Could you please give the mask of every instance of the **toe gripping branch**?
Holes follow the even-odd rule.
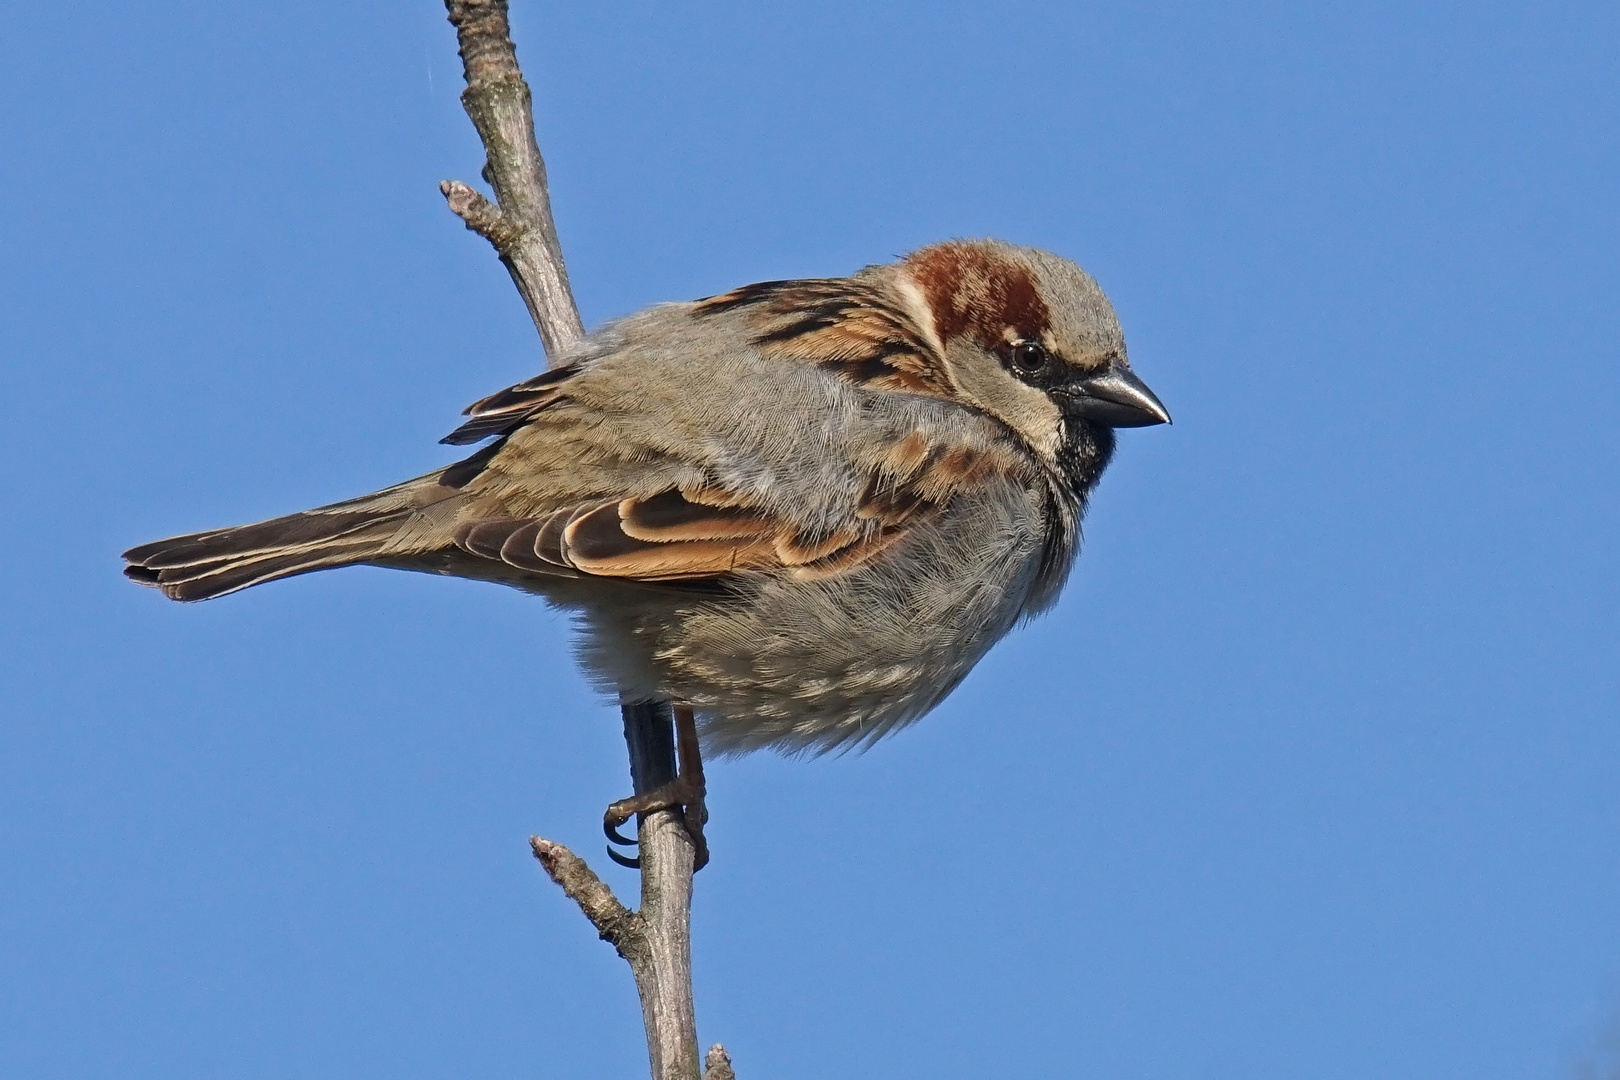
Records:
[[[664,702],[639,702],[622,705],[626,738],[629,745],[635,795],[610,804],[604,815],[604,832],[611,844],[635,848],[639,843],[618,830],[633,817],[642,820],[647,814],[664,810],[679,810],[683,824],[694,844],[694,873],[710,860],[703,828],[708,818],[705,800],[706,786],[694,715],[689,706]],[[615,864],[639,869],[639,858],[624,856],[610,846],[606,851]]]

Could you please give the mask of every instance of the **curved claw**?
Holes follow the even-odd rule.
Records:
[[[639,858],[629,857],[622,855],[611,847],[607,847],[605,850],[611,861],[626,868],[637,869],[641,868]]]
[[[618,824],[609,819],[604,820],[603,826],[604,834],[611,843],[626,847],[635,847],[639,845],[639,840],[628,837],[618,831]]]

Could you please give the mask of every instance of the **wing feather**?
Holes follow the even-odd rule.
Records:
[[[515,435],[517,440],[494,444],[488,498],[476,500],[478,520],[463,523],[454,533],[454,545],[470,554],[534,573],[678,583],[771,572],[813,581],[849,573],[945,512],[958,493],[982,486],[992,472],[1023,470],[1028,461],[1009,445],[941,445],[938,432],[911,431],[860,464],[868,479],[844,521],[811,531],[786,508],[767,504],[755,494],[730,489],[716,477],[645,494],[576,487],[565,504],[524,502],[510,478],[522,472],[501,464],[513,453],[533,454],[550,439],[525,425],[541,424],[560,436],[576,422],[590,423],[586,382],[570,388],[569,381],[587,369],[566,365],[488,396],[466,409],[467,421],[443,441],[457,444]],[[692,317],[702,319],[733,312],[751,327],[753,344],[766,359],[818,365],[864,388],[949,397],[949,378],[929,332],[888,290],[859,278],[763,282],[696,303]],[[652,449],[613,448],[620,457]]]
[[[754,331],[753,342],[765,358],[814,363],[864,387],[949,398],[952,393],[944,362],[913,314],[895,303],[893,290],[858,276],[851,278],[786,280],[754,284],[696,302],[695,313],[701,318],[736,311],[748,319]]]
[[[474,402],[463,413],[471,418],[440,441],[444,444],[461,445],[475,443],[491,436],[507,434],[564,397],[563,384],[580,371],[574,364],[550,370]]]
[[[680,582],[770,571],[785,572],[803,580],[819,580],[848,573],[944,512],[966,478],[980,479],[988,455],[936,450],[889,455],[884,464],[898,456],[905,466],[905,475],[877,467],[851,514],[849,526],[822,533],[808,532],[799,524],[717,484],[669,488],[649,496],[592,499],[529,518],[492,518],[462,525],[455,534],[455,545],[469,553],[537,573],[595,576],[655,582]]]

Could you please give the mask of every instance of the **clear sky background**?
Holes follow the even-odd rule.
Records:
[[[701,1037],[732,1048],[741,1077],[1604,1078],[1620,1075],[1620,653],[1617,623],[1620,10],[1614,4],[518,3],[515,18],[574,282],[587,323],[764,278],[845,273],[945,237],[992,235],[1072,256],[1095,274],[1119,308],[1136,367],[1177,417],[1174,427],[1127,432],[1087,522],[1087,548],[1058,611],[1006,640],[935,714],[862,756],[800,762],[762,755],[710,769],[713,864],[696,879],[696,973]],[[576,846],[627,896],[635,875],[607,866],[596,822],[628,785],[618,716],[572,670],[565,622],[532,599],[497,587],[368,569],[310,576],[199,606],[178,607],[119,578],[117,553],[156,536],[267,517],[370,490],[454,460],[437,442],[467,402],[538,370],[538,341],[504,270],[441,204],[439,179],[477,180],[482,153],[461,109],[453,33],[434,2],[293,3],[11,5],[0,42],[0,433],[6,477],[0,543],[0,1075],[33,1078],[637,1076],[645,1073],[640,1020],[627,970],[531,861],[525,838],[536,831]]]

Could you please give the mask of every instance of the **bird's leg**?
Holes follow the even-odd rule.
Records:
[[[691,707],[677,704],[673,706],[676,735],[676,751],[679,771],[675,779],[652,790],[617,801],[609,806],[604,815],[604,831],[610,841],[625,846],[634,846],[637,842],[617,830],[633,816],[677,808],[681,808],[683,824],[694,843],[694,873],[710,860],[704,830],[708,815],[706,804],[706,784],[694,715]],[[625,857],[609,849],[609,856],[620,865],[639,866],[639,860]]]
[[[686,783],[687,789],[683,805],[683,822],[694,843],[694,873],[710,860],[704,829],[709,817],[706,804],[706,783],[699,740],[693,712],[689,706],[675,705],[674,712],[676,726],[679,775],[678,781]]]

